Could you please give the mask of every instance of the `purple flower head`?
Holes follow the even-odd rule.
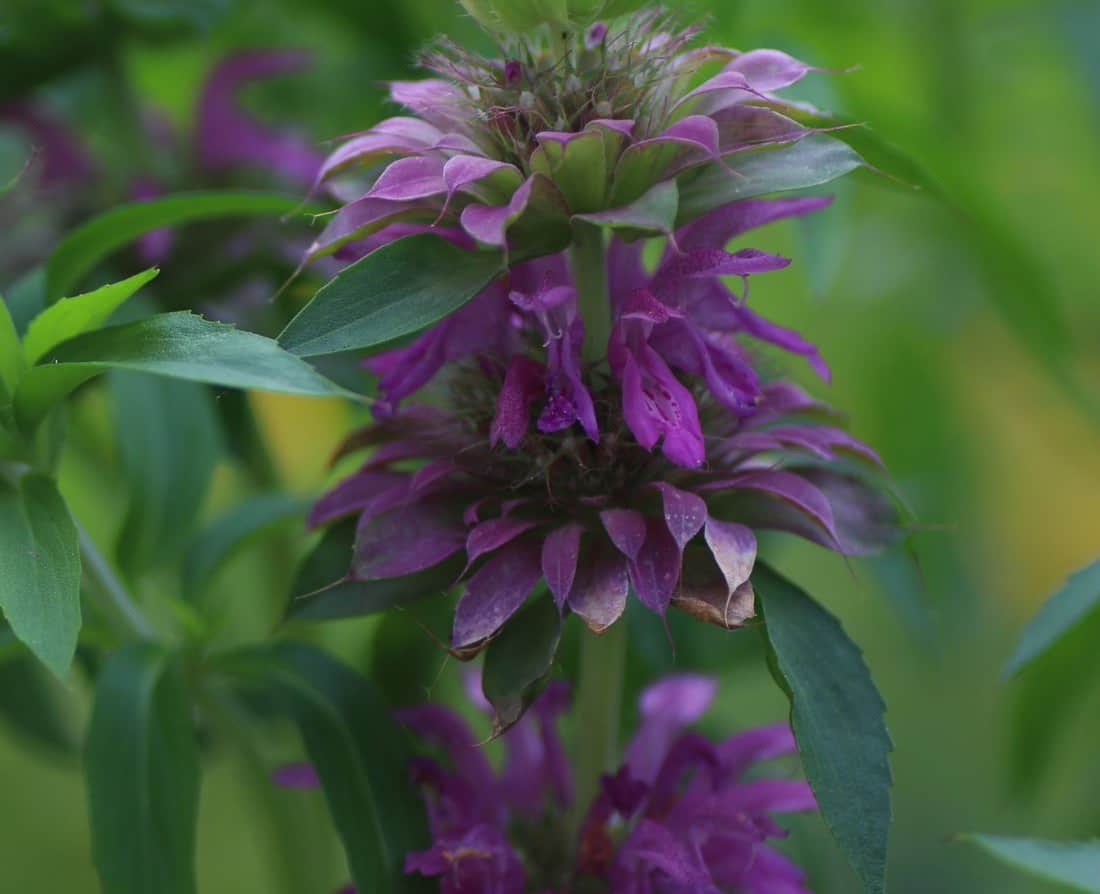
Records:
[[[699,387],[693,393],[677,381],[656,347],[638,348],[643,377],[637,407],[623,395],[615,378],[574,379],[569,363],[554,374],[521,353],[504,364],[491,359],[450,366],[448,410],[415,404],[397,410],[351,436],[341,454],[373,447],[361,467],[324,496],[313,509],[311,524],[322,525],[343,517],[358,517],[350,577],[365,581],[395,578],[438,566],[453,567],[453,579],[462,589],[455,608],[451,645],[464,658],[486,645],[541,583],[562,614],[576,614],[596,633],[620,618],[632,589],[642,605],[663,616],[670,605],[731,628],[743,624],[755,612],[751,578],[756,556],[756,529],[787,530],[842,553],[864,553],[883,547],[897,534],[897,516],[892,503],[871,485],[879,460],[871,450],[838,427],[827,409],[791,383],[761,385],[752,406],[734,412]],[[673,397],[683,402],[677,411],[707,432],[707,464],[688,462],[677,451],[695,449],[685,432],[665,433],[664,455],[653,455],[632,413],[672,420]],[[567,298],[546,300],[546,322],[534,336],[541,339],[548,328],[565,340],[570,318]],[[656,312],[624,303],[624,318],[645,327]],[[555,405],[569,408],[547,420],[547,382],[556,382]],[[578,430],[559,428],[559,421],[577,417]],[[589,413],[599,435],[585,432]],[[625,371],[623,394],[632,386]]]
[[[398,711],[398,719],[441,758],[417,757],[409,769],[425,800],[432,842],[429,848],[405,855],[405,872],[438,878],[443,894],[522,894],[527,891],[563,891],[586,880],[614,892],[744,892],[748,894],[809,894],[802,871],[770,843],[788,834],[775,820],[776,815],[816,810],[815,799],[805,781],[759,776],[756,763],[795,754],[795,741],[787,725],[754,728],[716,742],[687,729],[704,714],[716,691],[713,679],[684,673],[659,680],[642,693],[639,703],[639,724],[617,772],[606,774],[574,838],[565,814],[572,805],[572,771],[556,725],[569,704],[566,684],[553,681],[526,716],[503,735],[504,762],[494,771],[477,743],[479,737],[447,706],[427,704]],[[317,783],[307,766],[294,765],[278,770],[275,781],[295,788]]]
[[[565,54],[553,51],[541,33],[517,27],[507,41],[503,59],[484,58],[442,39],[421,61],[433,78],[392,83],[391,97],[405,112],[352,136],[326,159],[315,180],[315,189],[327,184],[343,204],[307,252],[310,260],[405,221],[461,230],[480,245],[508,251],[511,257],[527,258],[563,250],[571,243],[570,217],[631,207],[657,185],[695,176],[710,167],[736,179],[738,160],[770,144],[795,142],[814,131],[794,120],[805,111],[776,95],[814,69],[778,50],[737,51],[691,46],[698,29],[679,29],[667,14],[652,9],[567,32]],[[385,167],[369,186],[344,176],[380,165]],[[587,4],[588,11],[619,13],[621,4]]]

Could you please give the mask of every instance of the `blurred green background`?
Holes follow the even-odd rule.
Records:
[[[1016,682],[998,678],[1021,626],[1068,573],[1100,554],[1100,64],[1100,3],[1051,0],[702,0],[683,7],[685,18],[709,21],[708,40],[740,48],[775,45],[824,68],[857,70],[807,79],[800,96],[869,124],[922,162],[942,188],[941,200],[862,175],[834,185],[838,201],[811,223],[774,225],[753,235],[752,245],[794,257],[791,269],[754,280],[755,306],[816,340],[835,372],[831,386],[807,385],[850,414],[854,432],[879,449],[920,522],[913,551],[850,564],[821,550],[777,538],[766,545],[775,562],[835,611],[863,650],[888,705],[896,781],[890,879],[894,894],[1053,891],[1001,870],[951,836],[972,830],[1079,839],[1100,834],[1100,676],[1095,667],[1043,668]],[[114,0],[105,4],[58,0],[8,0],[0,14],[0,104],[28,99],[58,113],[79,132],[104,172],[99,189],[67,222],[123,199],[135,165],[147,166],[173,187],[192,185],[186,152],[137,157],[130,108],[157,108],[186,135],[203,78],[217,61],[240,47],[301,47],[313,52],[311,69],[249,88],[246,102],[262,119],[300,128],[320,144],[369,125],[386,111],[380,80],[412,76],[414,52],[438,32],[476,43],[484,40],[450,0]],[[0,792],[0,890],[29,892],[98,890],[91,865],[83,786],[75,759],[43,743],[80,734],[88,686],[76,678],[67,689],[16,668],[0,668]],[[203,892],[329,890],[343,875],[319,800],[267,788],[263,763],[294,755],[279,737],[263,755],[213,748],[204,780],[199,835],[200,886]],[[707,721],[715,733],[782,717],[785,703],[765,672],[755,632],[677,630],[677,654],[639,618],[632,657],[635,682],[671,667],[708,669],[722,676],[721,701]],[[126,509],[110,422],[115,392],[86,390],[74,410],[61,484],[77,515],[105,539],[118,534]],[[325,459],[351,418],[340,404],[250,395],[251,407],[276,456],[275,477],[306,496],[325,481]],[[218,575],[216,625],[238,638],[262,636],[276,620],[287,571],[246,553]],[[409,665],[410,624],[357,622],[307,632],[362,666]],[[815,817],[799,821],[792,841],[822,894],[845,894],[857,888]],[[6,211],[0,198],[5,242],[56,234],[33,207]],[[422,679],[413,675],[395,684],[444,696],[457,690],[458,669],[436,659]],[[209,518],[246,486],[224,462],[201,512]],[[27,704],[61,703],[60,724],[28,722]],[[191,260],[165,261],[160,286],[189,282]],[[18,137],[0,127],[0,159],[20,158]],[[297,875],[286,867],[293,850],[309,862]],[[278,842],[288,824],[299,831],[292,850]]]

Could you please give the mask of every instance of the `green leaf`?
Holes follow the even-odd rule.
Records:
[[[210,390],[200,384],[114,370],[106,379],[114,410],[114,426],[119,459],[128,490],[127,512],[118,536],[116,552],[121,567],[131,574],[159,564],[178,560],[190,539],[222,449],[220,425]]]
[[[22,374],[23,364],[19,338],[15,325],[4,299],[0,295],[0,404],[5,403],[5,395],[12,395]]]
[[[252,216],[275,217],[293,212],[301,206],[301,200],[272,193],[248,191],[213,191],[176,194],[117,206],[95,217],[69,233],[56,245],[47,262],[45,273],[45,297],[48,304],[72,290],[99,262],[144,234],[157,229],[206,219],[233,216]]]
[[[288,350],[300,356],[313,356],[374,347],[416,332],[452,313],[480,292],[505,269],[500,254],[464,250],[434,235],[422,234],[404,238],[378,249],[344,269],[323,286],[279,336],[279,342]]]
[[[883,138],[878,132],[862,123],[844,116],[819,112],[783,104],[776,107],[781,113],[806,126],[817,128],[838,128],[830,135],[852,147],[872,170],[880,173],[902,185],[922,190],[938,198],[945,198],[942,187],[920,163],[896,146]]]
[[[6,655],[0,649],[0,716],[4,726],[40,754],[68,758],[77,755],[78,743],[73,711],[65,687],[59,682],[21,646],[16,645],[12,655]],[[7,633],[6,629],[0,628],[0,633]]]
[[[1014,653],[1005,666],[1003,676],[1012,676],[1059,643],[1064,636],[1094,612],[1100,611],[1100,559],[1070,576],[1063,587],[1046,602],[1026,628]]]
[[[192,595],[200,592],[223,562],[250,541],[293,520],[301,520],[308,508],[308,503],[299,498],[281,493],[266,493],[252,496],[237,504],[210,524],[193,542],[185,557],[183,571],[184,593]]]
[[[451,589],[462,572],[462,560],[456,559],[401,577],[360,581],[349,579],[357,522],[351,519],[327,528],[319,543],[303,563],[292,590],[293,596],[287,611],[287,617],[299,620],[329,620],[369,615],[434,596],[441,596]]]
[[[112,655],[98,679],[93,713],[85,749],[85,764],[94,862],[106,894],[195,894],[194,856],[199,789],[199,756],[183,674],[170,655],[152,643],[132,643]]]
[[[678,210],[679,191],[675,180],[669,180],[656,185],[635,201],[627,205],[589,214],[575,215],[579,219],[619,232],[626,240],[653,236],[668,235],[675,229]]]
[[[697,173],[690,172],[680,179],[680,202],[677,226],[681,226],[701,215],[731,202],[775,192],[794,190],[820,185],[829,182],[865,165],[863,159],[846,143],[824,134],[812,134],[793,144],[781,147],[756,150],[737,157],[731,165],[734,171],[715,165],[708,166]]]
[[[46,353],[59,344],[78,335],[97,329],[105,323],[115,310],[158,274],[158,268],[153,268],[119,282],[106,285],[92,292],[60,300],[39,313],[30,323],[24,338],[23,351],[27,365],[33,365]]]
[[[494,709],[493,734],[499,735],[516,723],[545,687],[561,640],[561,616],[550,595],[545,592],[530,602],[505,625],[499,636],[492,641],[486,649],[482,681],[483,693]]]
[[[822,817],[869,894],[885,893],[887,842],[891,818],[890,793],[892,778],[888,757],[892,744],[884,722],[885,707],[856,645],[849,639],[835,618],[801,589],[759,564],[752,577],[771,650],[773,674],[790,699],[792,723],[807,778],[817,799]]]
[[[235,0],[109,0],[108,5],[121,16],[136,27],[158,31],[180,28],[186,28],[201,31],[207,30],[219,19],[225,16],[235,5]]]
[[[308,644],[287,642],[241,654],[225,664],[228,671],[263,684],[283,699],[296,719],[310,762],[315,768],[346,853],[357,890],[393,894],[432,889],[427,880],[403,873],[404,854],[427,845],[427,829],[419,797],[410,784],[408,770],[409,752],[404,734],[391,718],[390,707],[367,679]]]
[[[79,588],[81,568],[77,532],[64,501],[52,480],[36,473],[27,473],[16,486],[0,481],[0,606],[13,631],[58,678],[66,676],[74,654],[81,621]]]
[[[173,312],[98,330],[62,343],[26,373],[15,398],[20,422],[29,429],[52,407],[83,382],[113,367],[223,386],[317,396],[353,396],[319,374],[303,360],[283,350],[273,340],[224,324],[212,322],[187,312]]]
[[[1063,842],[980,834],[962,836],[962,840],[972,842],[1007,864],[1025,871],[1034,877],[1063,884],[1074,890],[1088,894],[1100,894],[1100,841],[1078,842]]]

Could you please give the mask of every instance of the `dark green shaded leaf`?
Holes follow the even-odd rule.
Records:
[[[22,647],[16,646],[15,654],[8,656],[0,648],[0,717],[4,726],[30,746],[56,756],[70,757],[76,753],[78,742],[74,720],[68,709],[64,687],[53,677]]]
[[[327,528],[319,543],[304,561],[292,590],[293,596],[287,612],[289,618],[304,620],[328,620],[369,615],[397,606],[444,594],[454,585],[462,571],[462,562],[458,559],[447,561],[415,573],[394,578],[369,580],[353,580],[349,578],[356,531],[356,519],[351,519]]]
[[[464,250],[434,235],[423,234],[403,238],[377,250],[347,267],[322,287],[279,336],[279,343],[299,356],[313,356],[374,347],[421,330],[461,307],[504,271],[500,254]]]
[[[351,394],[325,379],[301,359],[285,351],[273,340],[223,324],[209,321],[188,312],[174,312],[94,331],[61,344],[25,375],[17,394],[17,407],[21,423],[32,428],[48,410],[83,382],[113,367],[229,387],[248,388],[314,396],[347,396]]]
[[[534,599],[507,622],[502,631],[486,648],[482,682],[484,694],[494,709],[493,732],[497,736],[514,724],[543,690],[548,679],[561,639],[561,616],[550,595],[544,593]]]
[[[864,162],[856,151],[845,143],[824,134],[813,134],[791,145],[752,151],[731,161],[732,172],[716,164],[680,178],[680,199],[677,226],[682,225],[709,211],[734,201],[776,192],[800,189],[824,184],[863,166]]]
[[[859,651],[833,616],[795,585],[759,564],[752,576],[771,649],[773,674],[790,699],[792,724],[807,778],[817,799],[821,815],[869,894],[885,893],[887,841],[891,818],[890,793],[892,778],[888,757],[892,744],[884,722],[885,707]]]
[[[69,233],[57,244],[47,262],[45,272],[45,295],[47,303],[51,303],[73,289],[85,275],[109,255],[150,231],[205,219],[234,216],[252,216],[275,217],[295,211],[301,204],[300,199],[269,193],[245,191],[179,193],[178,194],[117,206],[95,217]]]
[[[193,894],[196,889],[194,858],[199,789],[199,758],[189,703],[181,670],[164,650],[151,643],[134,643],[113,654],[99,677],[93,714],[85,750],[85,766],[92,834],[93,858],[106,894]]]
[[[63,678],[71,665],[81,623],[79,587],[81,567],[77,532],[64,501],[52,480],[36,473],[27,473],[16,485],[0,481],[0,606],[13,631],[56,676]]]
[[[157,31],[182,28],[206,30],[233,8],[236,0],[110,0],[108,5],[129,23],[139,28]]]
[[[20,348],[20,341],[12,318],[4,299],[0,295],[0,406],[5,402],[5,395],[10,396],[14,391],[23,369],[22,352]]]
[[[588,214],[574,215],[578,219],[617,231],[623,238],[630,239],[671,234],[675,227],[677,217],[679,196],[676,180],[669,180],[656,185],[629,205]]]
[[[1063,884],[1074,890],[1088,894],[1100,894],[1100,841],[1078,842],[1063,842],[980,834],[963,836],[963,840],[972,842],[1010,866],[1016,867],[1038,878]]]
[[[51,349],[68,339],[101,327],[118,307],[158,274],[158,268],[152,268],[127,279],[104,286],[91,292],[60,300],[39,313],[30,323],[24,338],[23,351],[27,365],[32,365]]]
[[[1003,673],[1006,677],[1014,675],[1052,648],[1056,648],[1059,642],[1067,633],[1093,613],[1100,610],[1100,561],[1097,561],[1070,576],[1063,587],[1044,604],[1026,628],[1012,656],[1006,664]]]
[[[228,670],[261,683],[284,699],[297,721],[310,762],[316,770],[345,850],[356,889],[394,894],[431,889],[426,880],[403,874],[404,854],[427,845],[426,824],[419,798],[411,784],[408,771],[409,752],[404,734],[390,718],[390,707],[368,680],[309,645],[289,642],[236,656],[226,666]]]
[[[109,391],[114,407],[114,422],[120,462],[129,491],[129,499],[116,550],[120,566],[132,572],[178,559],[184,550],[201,509],[222,448],[219,422],[209,390],[200,384],[115,370],[108,378]]]
[[[292,520],[300,522],[309,504],[300,498],[281,493],[269,493],[252,496],[237,504],[210,524],[195,540],[186,554],[183,571],[184,592],[192,595],[200,592],[221,564],[248,542]]]

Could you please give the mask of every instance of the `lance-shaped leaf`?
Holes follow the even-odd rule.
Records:
[[[482,681],[483,692],[494,709],[493,734],[499,735],[515,723],[542,691],[548,679],[561,638],[561,616],[550,595],[543,592],[507,622],[499,636],[490,643],[486,651]]]
[[[64,677],[72,660],[81,623],[80,600],[80,564],[78,535],[65,503],[52,480],[36,473],[27,473],[15,484],[0,481],[0,608],[14,632],[55,675]]]
[[[15,396],[18,418],[27,429],[32,428],[48,410],[83,382],[113,367],[217,385],[316,396],[352,396],[320,375],[309,364],[284,350],[271,339],[198,317],[188,312],[174,312],[97,330],[62,343],[26,373]]]
[[[69,339],[102,326],[116,309],[158,274],[157,268],[152,268],[127,279],[106,285],[91,292],[58,301],[41,312],[31,321],[24,339],[23,348],[26,364],[33,365],[51,349]]]
[[[679,213],[677,225],[681,226],[707,212],[731,202],[775,192],[794,190],[824,184],[866,165],[864,160],[846,143],[824,134],[813,134],[791,145],[752,151],[738,157],[729,170],[719,165],[709,165],[698,173],[689,172],[681,178]]]
[[[300,356],[315,356],[374,347],[418,331],[452,313],[476,295],[505,270],[500,253],[464,250],[432,234],[420,234],[394,241],[348,266],[322,287],[279,336],[279,342],[288,350]]]
[[[273,218],[290,213],[302,204],[300,199],[269,193],[242,191],[184,193],[121,205],[104,212],[67,234],[56,246],[48,259],[45,270],[45,303],[51,303],[72,290],[87,273],[108,256],[148,232],[162,228],[207,219],[236,216],[257,216]]]
[[[154,890],[163,894],[195,894],[194,858],[199,787],[199,757],[182,671],[169,653],[151,643],[134,643],[112,655],[97,682],[95,704],[86,746],[84,761],[90,811],[93,857],[104,891],[113,894],[145,894]]]
[[[679,195],[676,180],[669,180],[656,185],[635,201],[625,206],[588,214],[575,215],[575,218],[617,231],[620,236],[628,241],[639,238],[670,235],[676,226],[678,210]]]
[[[427,832],[422,807],[410,780],[407,740],[390,716],[390,707],[368,680],[310,645],[288,642],[238,655],[226,663],[226,670],[260,684],[277,695],[287,706],[298,724],[309,760],[316,771],[346,853],[357,890],[393,894],[429,890],[423,879],[403,874],[404,854],[427,845]]]
[[[869,894],[884,894],[888,835],[891,818],[890,793],[892,778],[888,757],[892,745],[884,720],[885,707],[858,648],[847,636],[835,618],[798,587],[759,564],[751,577],[765,621],[773,674],[790,699],[792,724],[807,778],[815,794],[822,817]]]
[[[1017,673],[1045,653],[1056,647],[1061,639],[1095,612],[1100,612],[1100,559],[1070,576],[1063,587],[1046,602],[1026,628],[1015,651],[1004,668],[1004,675],[1009,676]]]
[[[0,404],[5,403],[5,396],[9,397],[14,391],[23,370],[23,362],[19,338],[14,322],[4,299],[0,295]]]
[[[1062,884],[1073,890],[1087,894],[1100,894],[1100,841],[1068,842],[978,834],[961,837],[979,846],[1008,865],[1018,868],[1039,879]]]

